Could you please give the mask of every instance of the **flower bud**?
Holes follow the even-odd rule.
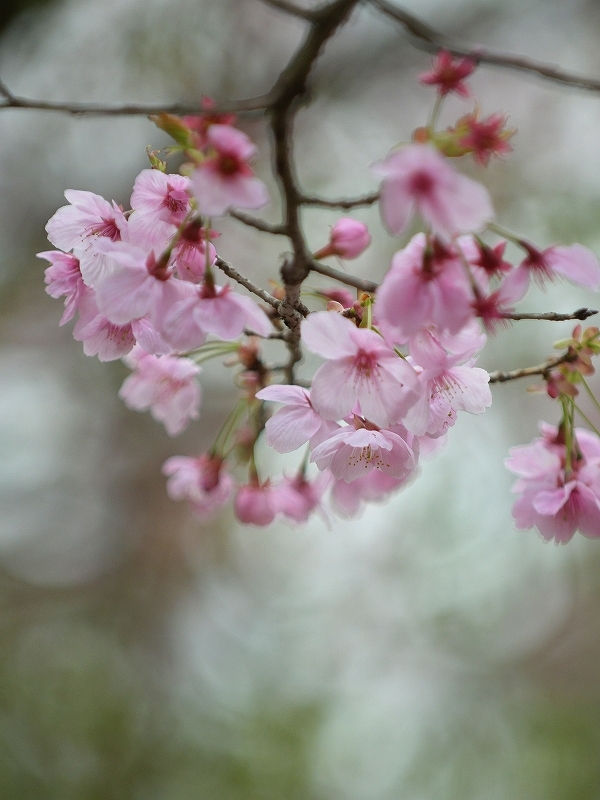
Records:
[[[313,254],[315,259],[321,259],[332,255],[336,255],[342,258],[351,259],[358,257],[369,246],[371,239],[367,226],[363,223],[351,218],[341,218],[332,227],[329,244]]]

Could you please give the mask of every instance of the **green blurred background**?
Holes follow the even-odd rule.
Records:
[[[4,111],[0,118],[0,798],[10,800],[213,800],[586,800],[600,797],[600,543],[577,538],[564,549],[545,544],[532,532],[514,532],[510,512],[512,479],[501,464],[510,446],[532,440],[540,416],[555,423],[557,412],[549,401],[516,384],[494,387],[494,406],[482,417],[460,417],[445,451],[423,466],[420,480],[386,506],[373,506],[357,521],[259,529],[238,527],[230,512],[206,525],[167,499],[159,467],[168,455],[198,453],[226,413],[231,394],[229,375],[218,365],[205,369],[202,419],[174,441],[150,417],[125,410],[116,396],[126,368],[85,358],[69,329],[57,327],[62,307],[43,292],[44,226],[68,188],[88,189],[127,205],[135,175],[146,166],[144,147],[165,145],[161,133],[144,118],[84,119],[40,112]],[[84,0],[14,3],[0,8],[0,77],[15,93],[36,98],[109,103],[195,101],[203,94],[232,99],[266,91],[298,42],[304,25],[256,0]],[[313,103],[298,116],[296,152],[300,177],[308,192],[353,196],[376,187],[367,167],[426,120],[432,95],[415,80],[431,59],[411,46],[388,20],[363,7],[330,45],[316,69]],[[471,81],[486,114],[501,108],[517,129],[512,157],[476,175],[491,187],[500,221],[544,245],[560,239],[599,248],[600,98],[483,66]],[[450,35],[485,46],[527,55],[600,77],[600,6],[591,0],[406,0],[404,7]],[[572,326],[522,323],[490,343],[481,363],[490,369],[539,363]],[[283,242],[226,219],[221,224],[220,253],[264,285],[276,268]],[[356,272],[379,280],[399,244],[384,233],[374,208],[355,214],[371,225],[376,243],[357,263]],[[527,310],[570,310],[599,300],[576,288],[559,285],[527,297]],[[310,244],[321,245],[337,213],[311,210],[304,216]],[[259,144],[258,173],[269,181],[269,142],[260,118],[242,123]],[[471,106],[456,101],[444,111],[447,124]],[[277,201],[265,213],[276,220]]]

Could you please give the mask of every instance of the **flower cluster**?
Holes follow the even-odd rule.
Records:
[[[67,202],[47,223],[48,238],[56,249],[38,254],[50,263],[45,274],[48,294],[66,299],[61,325],[78,316],[73,332],[88,354],[107,360],[122,358],[132,370],[119,395],[132,410],[148,410],[174,436],[199,416],[201,362],[226,355],[234,366],[238,400],[208,452],[195,457],[173,456],[164,465],[169,497],[187,500],[198,516],[206,517],[231,499],[239,521],[265,526],[278,517],[301,523],[315,512],[355,516],[367,502],[383,500],[415,478],[421,458],[441,448],[460,411],[481,415],[492,402],[488,373],[475,364],[488,334],[509,323],[532,278],[539,284],[561,277],[588,288],[600,289],[600,265],[593,252],[580,245],[540,247],[495,225],[492,199],[485,185],[458,172],[452,160],[470,153],[481,167],[510,150],[506,116],[498,112],[483,120],[478,106],[446,131],[435,131],[436,117],[444,97],[453,92],[468,99],[471,93],[464,81],[475,69],[475,62],[441,53],[421,81],[437,90],[436,108],[428,127],[415,130],[411,143],[398,147],[371,168],[380,179],[379,204],[383,226],[397,238],[417,221],[423,228],[393,255],[390,267],[376,291],[329,287],[309,293],[318,306],[309,310],[299,298],[299,285],[288,281],[290,262],[282,265],[283,284],[269,294],[230,268],[234,280],[269,304],[267,309],[229,284],[218,284],[215,274],[225,266],[214,249],[219,218],[235,209],[258,209],[268,203],[267,187],[251,170],[256,145],[236,125],[234,115],[219,113],[209,99],[196,117],[157,116],[153,121],[176,140],[169,152],[184,155],[183,174],[170,173],[156,152],[149,153],[151,167],[138,174],[127,210],[88,191],[66,191]],[[558,429],[545,428],[543,438],[529,447],[515,448],[506,465],[520,476],[515,516],[519,528],[537,526],[544,538],[567,541],[577,528],[587,536],[600,536],[600,438],[573,425],[575,384],[591,372],[591,357],[599,352],[598,329],[578,330],[566,344],[566,356],[541,369],[550,395],[562,403],[563,419]],[[329,241],[310,253],[302,231],[291,234],[295,265],[304,275],[319,271],[353,287],[361,284],[319,263],[327,258],[354,259],[367,251],[372,235],[362,222],[345,216],[333,224]],[[261,437],[280,454],[302,449],[296,473],[276,479],[261,479],[256,446]],[[288,348],[288,362],[275,366],[264,361],[260,340],[270,338]],[[298,380],[295,369],[304,348],[323,360],[309,380]],[[505,257],[508,243],[523,254],[515,264]]]

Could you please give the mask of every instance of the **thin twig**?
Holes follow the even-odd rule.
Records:
[[[309,195],[302,195],[299,199],[300,204],[332,208],[350,209],[355,207],[362,206],[371,205],[378,201],[379,197],[379,192],[374,192],[358,198],[327,199]]]
[[[281,302],[264,290],[257,286],[238,272],[233,266],[218,256],[215,263],[222,272],[257,296],[265,302],[273,307],[278,313]]]
[[[543,313],[506,313],[501,316],[505,319],[518,320],[544,320],[553,321],[584,320],[598,313],[597,310],[581,308],[571,313],[545,312]]]
[[[315,272],[333,279],[346,285],[354,287],[364,292],[373,293],[377,290],[378,284],[372,281],[356,277],[327,266],[313,260],[310,267],[311,271]]]
[[[456,56],[467,57],[476,62],[534,74],[547,80],[569,86],[596,92],[600,91],[600,80],[570,73],[558,68],[554,65],[536,61],[522,56],[489,51],[481,47],[469,48],[459,46],[448,37],[435,30],[411,14],[386,0],[368,0],[371,4],[383,13],[399,22],[412,36],[415,45],[429,52],[435,52],[443,48]]]
[[[314,20],[314,12],[306,9],[301,8],[292,3],[287,0],[262,0],[262,2],[281,10],[289,14],[303,18],[310,21]]]
[[[551,358],[539,365],[514,370],[505,372],[501,371],[496,371],[489,373],[490,377],[489,383],[499,383],[536,375],[546,375],[555,367],[563,363],[575,360],[578,354],[568,351],[560,356]]]
[[[229,215],[248,226],[253,227],[261,231],[278,235],[287,235],[287,229],[285,225],[281,224],[272,224],[239,211],[230,211]]]

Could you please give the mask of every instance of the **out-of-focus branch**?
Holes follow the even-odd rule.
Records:
[[[331,208],[350,209],[355,207],[362,206],[371,205],[378,201],[379,197],[379,192],[375,192],[356,198],[328,199],[309,195],[302,195],[299,200],[300,204]]]
[[[506,382],[525,377],[540,375],[545,376],[555,367],[559,365],[576,359],[578,354],[568,351],[562,355],[548,359],[543,363],[535,366],[523,368],[505,372],[501,371],[496,371],[489,373],[490,378],[489,383]]]
[[[314,12],[297,6],[287,0],[262,0],[262,2],[292,15],[297,16],[312,21],[314,18]]]
[[[365,292],[371,293],[375,292],[378,287],[377,283],[350,275],[312,260],[310,269],[314,272],[331,278],[346,285],[351,286]]]
[[[489,51],[481,47],[466,48],[458,45],[448,37],[440,33],[403,9],[385,0],[368,0],[371,4],[383,13],[400,23],[411,34],[413,44],[429,52],[435,52],[443,48],[456,56],[468,57],[477,63],[483,63],[504,68],[530,73],[557,83],[590,91],[600,92],[600,80],[586,77],[567,72],[551,64],[536,61],[522,56]]]
[[[581,308],[571,313],[546,312],[540,313],[511,313],[503,314],[503,318],[514,320],[544,320],[553,321],[584,320],[598,313],[597,310]]]
[[[287,229],[285,225],[281,224],[273,224],[239,211],[230,211],[229,214],[232,217],[248,226],[253,227],[261,231],[272,234],[281,235],[287,235]]]

